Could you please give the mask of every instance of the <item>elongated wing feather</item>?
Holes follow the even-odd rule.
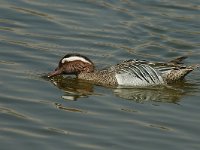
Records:
[[[143,86],[154,85],[163,84],[164,82],[159,72],[150,66],[151,65],[136,63],[130,63],[125,65],[121,64],[119,65],[122,66],[117,68],[116,67],[117,71],[115,76],[119,85],[132,86]]]

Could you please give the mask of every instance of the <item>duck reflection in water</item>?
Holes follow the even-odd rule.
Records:
[[[61,76],[56,76],[58,77],[51,78],[51,80],[50,81],[58,88],[64,91],[65,93],[62,97],[63,99],[70,100],[77,100],[79,98],[84,97],[88,97],[90,95],[94,95],[93,88],[93,86],[89,83],[83,82],[85,81],[77,80],[77,79],[70,76],[65,76],[67,77]]]
[[[114,95],[121,98],[128,100],[132,100],[139,103],[150,102],[148,101],[158,102],[177,103],[184,96],[189,94],[191,88],[195,86],[193,85],[183,81],[178,84],[170,86],[156,86],[139,88],[127,87],[114,87],[116,88],[111,87],[105,87],[107,88],[113,90]],[[60,75],[55,77],[50,80],[56,87],[64,91],[64,95],[62,97],[63,99],[68,100],[78,100],[79,98],[86,97],[94,95],[104,95],[93,90],[96,85],[95,85],[73,77]]]

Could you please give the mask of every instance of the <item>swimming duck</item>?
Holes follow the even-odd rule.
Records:
[[[85,56],[78,54],[67,54],[60,60],[57,68],[53,72],[48,74],[49,78],[59,75],[64,74],[72,74],[76,75],[78,79],[82,79],[98,85],[109,86],[145,86],[156,85],[169,84],[178,81],[183,80],[185,76],[200,65],[196,65],[186,66],[181,62],[188,57],[185,56],[179,57],[173,60],[166,62],[154,62],[143,60],[139,60],[135,59],[127,60],[113,66],[100,70],[96,70],[94,64],[90,59]]]

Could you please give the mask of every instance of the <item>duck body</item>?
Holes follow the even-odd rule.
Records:
[[[55,71],[49,74],[48,77],[52,77],[61,74],[75,74],[78,79],[87,80],[87,81],[98,85],[109,86],[152,86],[156,85],[169,84],[181,80],[183,80],[186,75],[193,70],[198,67],[198,65],[186,66],[181,63],[187,57],[180,57],[168,62],[152,62],[144,60],[135,60],[137,59],[130,60],[126,60],[116,65],[100,70],[96,70],[92,61],[86,57],[79,54],[68,54],[63,57],[60,61],[58,66]]]

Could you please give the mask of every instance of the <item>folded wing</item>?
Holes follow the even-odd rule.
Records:
[[[134,62],[136,63],[131,63],[119,64],[119,66],[117,66],[117,71],[115,76],[119,85],[130,86],[141,86],[156,85],[163,84],[164,82],[160,74],[161,73],[149,65],[144,63]]]

